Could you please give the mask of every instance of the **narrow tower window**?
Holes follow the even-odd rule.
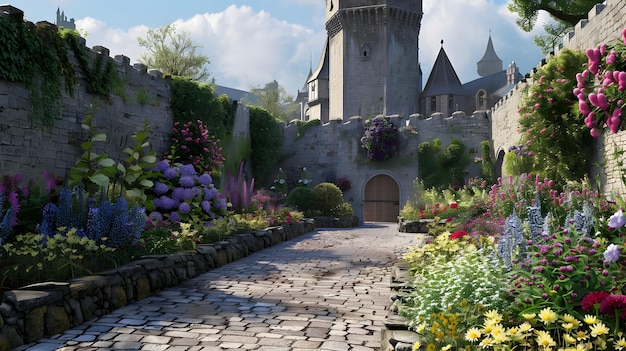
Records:
[[[363,44],[361,48],[360,55],[362,60],[368,60],[370,56],[370,48],[368,44]]]

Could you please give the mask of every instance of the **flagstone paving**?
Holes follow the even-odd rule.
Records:
[[[132,304],[54,336],[16,349],[40,351],[57,350],[163,350],[171,351],[230,350],[261,350],[272,351],[295,350],[351,350],[358,351],[381,350],[381,330],[390,306],[390,286],[391,268],[408,246],[419,243],[420,235],[397,232],[397,223],[367,223],[358,227],[346,229],[321,228],[290,241],[260,251]]]

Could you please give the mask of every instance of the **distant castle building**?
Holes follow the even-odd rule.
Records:
[[[297,100],[301,103],[303,120],[320,120],[324,122],[338,118],[346,120],[353,116],[371,117],[378,115],[398,115],[406,117],[416,114],[428,116],[438,112],[448,117],[458,110],[470,115],[475,111],[488,110],[523,78],[514,62],[503,71],[502,61],[495,52],[490,34],[485,53],[477,65],[478,79],[462,85],[442,45],[424,89],[422,90],[422,72],[418,61],[420,28],[422,16],[422,0],[326,0],[326,23],[327,37],[317,69],[308,75],[304,88],[299,91]]]
[[[56,26],[74,30],[76,29],[75,21],[74,18],[70,18],[69,22],[67,17],[64,13],[64,11],[61,11],[60,8],[57,8],[56,19]]]

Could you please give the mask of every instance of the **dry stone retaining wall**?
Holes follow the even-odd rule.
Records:
[[[280,227],[273,227],[253,233],[233,235],[224,241],[209,245],[199,245],[196,250],[170,255],[149,256],[132,262],[117,269],[65,282],[48,282],[27,286],[17,290],[4,292],[4,300],[0,306],[0,351],[5,351],[53,335],[146,297],[159,290],[173,286],[213,269],[242,258],[252,253],[291,239],[314,230],[316,226],[331,226],[340,225],[341,219],[331,220],[320,220],[320,224],[313,220],[308,220]],[[353,224],[359,221],[349,220]]]

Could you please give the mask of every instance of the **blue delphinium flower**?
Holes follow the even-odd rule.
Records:
[[[607,248],[604,253],[604,258],[605,262],[616,262],[619,260],[620,254],[619,248],[618,246],[614,244],[610,244]]]

